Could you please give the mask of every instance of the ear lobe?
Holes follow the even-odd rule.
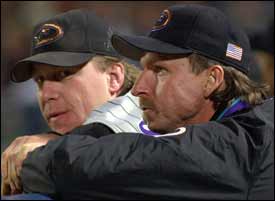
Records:
[[[112,66],[107,69],[107,73],[109,76],[108,83],[109,91],[112,96],[118,96],[122,88],[124,81],[124,68],[123,64],[119,63],[113,63]]]

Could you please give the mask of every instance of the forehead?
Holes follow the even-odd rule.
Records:
[[[156,53],[149,52],[147,53],[141,58],[140,62],[143,67],[146,64],[152,64],[158,62],[163,62],[161,61],[165,62],[171,60],[185,59],[189,56],[187,55],[167,55]]]

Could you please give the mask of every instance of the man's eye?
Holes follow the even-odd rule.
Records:
[[[167,69],[159,66],[156,66],[154,70],[156,74],[157,73],[159,75],[164,75],[169,71]]]

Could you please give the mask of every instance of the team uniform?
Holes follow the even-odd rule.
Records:
[[[97,109],[93,110],[90,116],[86,121],[84,125],[95,123],[103,124],[109,127],[112,131],[116,133],[121,132],[140,132],[139,126],[138,126],[142,118],[142,112],[138,105],[138,98],[133,96],[130,91],[126,95],[118,97],[113,100],[109,101],[105,104]]]

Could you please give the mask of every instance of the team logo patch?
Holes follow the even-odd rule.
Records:
[[[63,36],[64,33],[61,27],[55,24],[44,24],[37,33],[34,37],[34,47],[36,48],[41,46],[44,45],[48,44],[55,41],[59,39]]]
[[[164,10],[161,14],[159,19],[157,21],[155,25],[153,26],[152,31],[158,30],[161,29],[166,26],[169,22],[171,18],[171,14],[169,10]]]

